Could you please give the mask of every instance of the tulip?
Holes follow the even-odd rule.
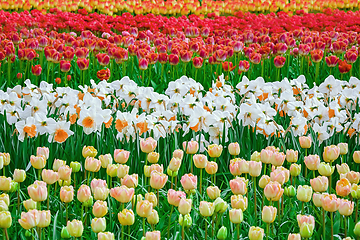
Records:
[[[339,180],[338,179],[336,186],[336,194],[340,196],[345,197],[349,195],[351,190],[351,185],[348,179],[347,178],[343,178]]]
[[[89,171],[90,172],[98,172],[100,169],[101,165],[101,161],[96,159],[93,157],[87,157],[85,160],[85,170]]]
[[[179,149],[176,149],[175,151],[174,149],[173,156],[171,157],[176,158],[177,158],[181,160],[183,159],[183,154],[184,154],[183,150]]]
[[[328,178],[324,176],[317,176],[319,177],[310,180],[310,183],[312,187],[315,192],[323,192],[327,191],[328,187]]]
[[[285,57],[281,56],[276,56],[274,59],[274,64],[276,68],[282,68],[284,66],[286,59]]]
[[[229,154],[233,156],[239,155],[240,151],[240,145],[236,142],[232,143],[230,143],[228,147]]]
[[[262,221],[263,221],[268,224],[274,222],[275,219],[277,214],[277,208],[270,206],[264,206],[262,212]]]
[[[193,154],[197,153],[197,152],[199,148],[198,142],[194,141],[190,141],[188,142],[183,142],[183,147],[186,153],[189,154]]]
[[[248,199],[245,197],[241,195],[232,195],[231,198],[231,207],[235,209],[242,209],[240,210],[245,211],[247,209],[248,203]]]
[[[92,219],[91,223],[91,227],[93,232],[97,233],[105,231],[106,227],[106,219],[104,218],[96,218]]]
[[[295,177],[299,175],[301,171],[301,165],[299,164],[292,163],[294,164],[291,164],[290,168],[290,172],[291,176]]]
[[[250,240],[262,240],[264,236],[264,229],[263,229],[259,227],[257,227],[251,226],[249,230],[249,235],[248,233],[249,239]]]
[[[46,210],[48,211],[38,211],[39,215],[38,214],[39,218],[39,221],[37,225],[37,227],[42,228],[48,227],[50,225],[51,219],[51,214],[50,210]]]
[[[178,209],[180,213],[180,214],[184,215],[189,214],[191,210],[192,200],[190,199],[181,198],[179,204]]]
[[[259,183],[260,188],[265,188],[267,184],[271,181],[270,177],[266,175],[264,175],[260,178]]]
[[[265,186],[264,190],[264,194],[266,198],[270,201],[278,201],[281,197],[284,191],[284,189],[282,189],[281,184],[277,182],[273,182],[271,181]]]
[[[100,154],[99,159],[101,162],[101,167],[103,168],[107,168],[109,164],[112,164],[113,160],[111,154],[104,154],[106,155],[101,155]]]
[[[114,198],[121,203],[126,203],[130,202],[134,195],[135,190],[133,189],[135,188],[129,188],[125,186],[119,186],[121,187],[116,187],[111,189],[110,192],[110,196]]]
[[[5,206],[9,206],[10,202],[10,199],[8,194],[4,193],[0,195],[0,201],[2,201],[7,205]]]
[[[171,205],[178,207],[180,202],[181,198],[186,198],[186,194],[184,192],[180,191],[176,191],[172,189],[169,189],[167,195],[168,203]]]
[[[150,225],[155,225],[159,222],[159,218],[158,213],[154,208],[151,213],[147,218],[147,220]]]
[[[13,178],[14,181],[20,183],[24,181],[25,181],[26,177],[26,172],[23,170],[19,169],[15,169],[14,171]]]
[[[102,53],[100,53],[96,55],[98,61],[101,66],[105,66],[109,64],[110,60],[110,59],[109,55]]]
[[[323,194],[322,198],[321,199],[322,206],[324,210],[330,212],[334,212],[338,210],[340,203],[340,199],[337,198],[335,194]]]
[[[360,163],[360,151],[354,151],[353,155],[353,159],[355,163]]]
[[[301,240],[301,235],[299,234],[289,234],[288,236],[288,240]]]
[[[89,186],[85,185],[81,185],[77,192],[77,199],[82,203],[83,203],[89,200],[91,196],[91,191]]]
[[[95,187],[93,191],[95,201],[96,200],[100,200],[105,201],[107,198],[110,191],[107,187]]]
[[[241,74],[243,72],[247,72],[249,70],[250,66],[249,62],[245,60],[241,60],[240,62],[239,60],[239,74]]]
[[[12,220],[11,213],[8,211],[0,211],[0,228],[5,229],[10,228],[10,227],[12,224]]]
[[[286,152],[286,160],[291,163],[296,163],[298,159],[298,151],[295,151],[291,149],[288,149]]]
[[[196,167],[202,169],[206,167],[208,161],[206,156],[202,154],[196,154],[193,156],[193,160]]]
[[[188,214],[184,216],[180,214],[179,217],[179,222],[180,226],[189,227],[192,225],[192,219],[190,215],[191,214]]]
[[[339,60],[339,58],[337,56],[333,55],[326,57],[325,60],[328,67],[334,67],[338,64]]]
[[[154,152],[152,152],[147,155],[147,159],[149,163],[154,164],[158,162],[160,155],[161,154]]]
[[[225,240],[227,237],[227,228],[224,226],[222,226],[219,230],[217,234],[217,238],[220,240]]]
[[[218,171],[218,166],[216,162],[210,161],[209,161],[206,166],[205,169],[205,170],[209,175],[213,175],[217,173],[216,172]]]
[[[121,179],[122,178],[124,178],[127,174],[128,176],[129,170],[130,167],[126,165],[120,164],[117,169],[117,177]]]
[[[228,207],[228,205],[222,198],[218,197],[214,202],[215,207],[215,211],[213,212],[217,213],[221,213],[220,214],[225,212]]]
[[[191,174],[187,174],[183,175],[180,181],[182,185],[183,189],[188,191],[193,190],[197,188],[197,176],[194,175],[190,173]]]
[[[280,152],[275,152],[271,155],[270,159],[270,163],[275,166],[282,166],[284,162],[285,158],[286,157],[284,153]]]
[[[297,215],[297,219],[300,230],[300,233],[301,237],[305,238],[309,238],[312,236],[315,225],[315,221],[313,216],[309,215],[308,216],[304,215]]]
[[[340,214],[344,216],[348,216],[352,215],[354,208],[354,202],[352,202],[348,200],[344,199],[340,199],[339,209],[338,207],[338,209]]]
[[[261,160],[261,153],[260,153],[256,151],[252,153],[250,161],[251,159],[251,161],[260,162]]]
[[[284,195],[290,197],[294,197],[296,193],[296,188],[295,190],[294,186],[290,185],[291,186],[285,187],[284,191]]]
[[[260,159],[262,163],[268,164],[270,163],[272,154],[273,154],[272,151],[264,149],[262,149],[260,153]]]
[[[61,180],[67,181],[71,180],[71,176],[72,170],[69,166],[65,165],[67,166],[63,166],[58,169],[58,175]]]
[[[43,169],[42,172],[42,177],[43,181],[47,183],[49,185],[53,184],[59,180],[59,176],[57,172],[55,172],[52,170]]]
[[[114,158],[115,162],[122,164],[124,164],[128,161],[130,154],[130,152],[125,150],[119,149],[115,149],[114,152]]]
[[[262,163],[260,162],[253,161],[249,161],[249,172],[250,176],[255,177],[256,177],[260,176],[262,167]]]
[[[209,144],[207,151],[210,157],[212,158],[216,158],[220,157],[223,148],[222,145],[212,144],[210,146]]]
[[[31,210],[28,212],[23,212],[21,213],[21,217],[18,221],[21,226],[22,227],[27,230],[28,230],[37,226],[39,222],[40,218],[39,219],[39,214],[38,210],[34,209],[35,210]]]
[[[74,196],[74,190],[72,186],[63,186],[62,188],[61,186],[60,193],[60,200],[65,203],[68,203],[72,201]]]
[[[321,162],[318,168],[318,171],[320,175],[325,176],[331,176],[333,174],[335,167],[336,166],[330,166],[329,163],[327,163]]]
[[[301,148],[307,149],[311,147],[312,143],[312,141],[311,136],[301,136],[300,138],[299,136],[299,141]]]
[[[355,184],[352,184],[351,191],[351,193],[350,191],[352,197],[355,199],[359,199],[360,197],[360,186]]]
[[[37,202],[45,201],[47,198],[48,193],[47,189],[46,184],[45,182],[36,180],[32,185],[28,186],[28,193],[31,199]]]
[[[38,208],[37,207],[37,203],[31,199],[30,199],[23,201],[23,204],[24,206],[27,211],[34,209]]]
[[[36,156],[32,155],[30,158],[31,165],[36,169],[41,169],[45,167],[46,161],[45,157],[41,155],[40,156]]]
[[[231,209],[229,212],[229,217],[231,222],[235,224],[240,224],[243,220],[243,211],[240,209]]]
[[[135,220],[134,212],[130,209],[126,209],[126,208],[124,209],[118,213],[118,219],[121,225],[125,226],[129,226],[134,224]]]
[[[95,157],[97,154],[97,150],[92,146],[84,146],[82,150],[82,154],[84,158],[91,157]]]
[[[77,65],[81,71],[87,70],[89,66],[89,62],[90,63],[88,59],[84,58],[78,58],[76,62],[77,64]]]
[[[66,162],[62,160],[58,159],[55,159],[53,165],[53,170],[57,172],[58,170],[61,166],[65,166],[66,164]]]
[[[302,202],[309,202],[311,200],[312,194],[312,188],[310,186],[306,185],[299,185],[297,191],[297,199]]]
[[[308,169],[313,171],[318,170],[318,168],[320,164],[320,157],[317,155],[308,155],[310,156],[305,156],[304,159],[305,164]]]
[[[241,194],[241,195],[245,195],[247,192],[247,181],[246,179],[237,177],[229,182],[232,193],[236,195]]]
[[[34,65],[36,66],[31,66],[31,70],[33,75],[38,76],[40,76],[42,71],[42,69],[41,65]]]
[[[354,233],[358,238],[360,235],[360,221],[358,222],[357,222],[354,228]]]
[[[106,169],[106,171],[107,175],[108,175],[112,178],[117,176],[117,171],[119,164],[109,164]]]
[[[129,188],[136,188],[138,184],[138,176],[137,174],[133,174],[131,175],[127,175],[123,178],[121,180],[121,184],[127,186]]]
[[[98,240],[115,240],[115,237],[113,233],[109,232],[99,232],[98,235]]]
[[[62,60],[60,62],[60,68],[61,72],[69,72],[71,67],[71,65],[70,61]]]
[[[340,150],[340,155],[344,155],[348,153],[348,144],[346,143],[340,143],[336,146],[338,146]]]
[[[218,187],[216,186],[209,186],[207,189],[207,194],[211,200],[215,200],[216,198],[220,197],[220,191]]]
[[[45,147],[37,147],[37,156],[42,156],[47,160],[49,157],[49,148]]]
[[[331,146],[327,146],[324,148],[323,157],[325,162],[332,162],[338,158],[340,153],[340,148],[338,146],[332,145]]]
[[[350,168],[349,167],[346,163],[342,163],[341,165],[336,164],[337,172],[338,170],[339,175],[344,174],[348,174],[346,173],[350,172]]]
[[[313,196],[313,202],[316,207],[322,207],[322,204],[321,199],[323,194],[318,193],[314,193]]]
[[[75,237],[76,238],[81,237],[83,232],[83,225],[82,221],[77,220],[73,220],[73,221],[70,222],[69,220],[67,223],[67,230],[71,236]]]
[[[157,145],[157,141],[152,138],[153,137],[149,137],[145,139],[146,140],[142,139],[140,141],[140,145],[141,151],[145,153],[149,153],[154,151]]]
[[[201,201],[199,207],[200,214],[204,217],[209,217],[213,215],[215,209],[215,205],[212,203],[204,201]]]
[[[161,239],[161,235],[160,231],[155,231],[151,232],[146,232],[146,235],[145,240],[159,240]]]
[[[171,176],[177,176],[177,173],[180,167],[181,163],[181,159],[179,158],[177,158],[173,157],[170,161],[167,172],[169,173],[169,170],[171,174],[172,172]]]
[[[158,202],[157,199],[156,195],[152,192],[148,193],[146,193],[145,196],[145,200],[147,200],[153,204],[153,207],[156,207]]]
[[[168,177],[168,176],[162,173],[156,172],[158,171],[154,171],[151,173],[150,180],[150,186],[155,189],[159,190],[159,189],[163,188],[167,181]]]
[[[358,172],[351,171],[347,173],[346,172],[346,177],[350,182],[352,184],[358,184],[360,179],[360,173]]]
[[[97,200],[94,204],[92,210],[93,215],[98,218],[104,217],[107,213],[108,211],[107,202],[105,201]]]
[[[152,203],[151,203],[147,200],[140,200],[142,201],[138,201],[136,205],[136,210],[137,214],[141,217],[146,218],[152,213],[153,207]]]
[[[240,170],[240,163],[243,161],[247,162],[243,159],[237,158],[230,160],[230,164],[229,167],[230,171],[233,176],[238,176],[242,174],[242,172]]]

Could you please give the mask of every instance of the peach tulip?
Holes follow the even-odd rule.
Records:
[[[192,141],[186,142],[187,141],[183,142],[183,147],[186,153],[189,154],[194,154],[198,152],[199,146],[197,141]]]
[[[187,191],[196,189],[197,187],[197,176],[194,175],[190,173],[191,174],[187,174],[183,175],[180,181],[184,190],[188,190]]]
[[[209,144],[207,151],[210,157],[212,158],[216,158],[220,157],[223,148],[222,145],[215,144],[211,144],[210,146]]]
[[[154,151],[157,145],[157,141],[152,138],[153,137],[149,137],[145,139],[146,140],[142,139],[140,141],[140,147],[141,151],[145,153],[149,153]]]
[[[271,223],[273,223],[276,217],[277,213],[277,208],[270,206],[264,206],[262,212],[262,221],[268,224]]]
[[[152,203],[147,200],[141,200],[137,202],[136,207],[136,211],[139,216],[144,218],[149,217],[153,209],[153,207]]]
[[[167,195],[168,203],[171,205],[178,207],[180,202],[181,198],[186,198],[186,194],[184,192],[180,191],[176,191],[172,189],[169,189]]]
[[[89,200],[91,196],[91,191],[89,186],[82,184],[84,185],[81,185],[77,192],[77,199],[82,203],[83,203]]]
[[[248,205],[248,201],[247,197],[240,195],[232,195],[231,198],[231,207],[237,209],[242,209],[240,210],[245,211],[247,209]]]
[[[95,157],[97,154],[97,150],[92,146],[84,146],[82,150],[82,154],[84,158],[91,157]]]
[[[120,164],[117,169],[117,177],[121,179],[122,178],[123,178],[127,175],[128,175],[130,167],[126,165]]]
[[[208,162],[206,155],[202,154],[197,154],[193,155],[193,158],[194,164],[197,168],[201,169],[205,168]]]
[[[270,181],[265,187],[264,190],[264,194],[269,201],[278,201],[281,197],[283,195],[284,189],[282,188],[280,183],[276,182],[274,182]]]
[[[125,226],[129,226],[134,224],[135,220],[135,217],[134,212],[130,209],[124,209],[118,213],[118,219],[121,225]]]
[[[315,192],[323,192],[327,191],[329,182],[328,183],[328,178],[325,176],[319,176],[315,178],[310,180],[311,187],[312,187]]]
[[[323,194],[321,200],[323,209],[326,211],[330,212],[334,212],[337,211],[340,205],[340,199],[337,198],[335,194]]]
[[[215,200],[216,198],[220,197],[220,191],[221,193],[220,189],[216,186],[209,186],[207,189],[207,194],[211,200]]]
[[[323,158],[325,162],[332,162],[338,158],[340,154],[340,149],[339,147],[335,145],[330,145],[332,146],[326,146],[324,149],[323,154]]]
[[[47,183],[48,185],[52,185],[53,184],[59,180],[59,176],[58,173],[52,170],[43,169],[42,172],[42,177],[43,181]]]
[[[71,178],[72,169],[69,166],[65,165],[66,166],[61,166],[58,170],[58,174],[60,179],[65,181],[69,181]]]
[[[180,214],[184,215],[189,214],[191,210],[192,200],[190,199],[181,198],[179,204],[178,209],[180,213]]]
[[[46,184],[45,182],[36,180],[32,185],[28,186],[28,193],[31,199],[32,199],[37,202],[45,201],[47,198],[48,193]]]
[[[249,162],[249,172],[250,176],[255,177],[256,177],[260,176],[262,168],[262,162],[250,161]]]
[[[236,195],[241,194],[241,195],[245,195],[247,192],[247,186],[248,180],[246,180],[243,178],[237,177],[229,182],[232,193]]]
[[[63,186],[62,188],[61,186],[60,193],[60,200],[65,203],[68,203],[72,201],[74,196],[74,191],[73,186]]]
[[[308,155],[310,156],[305,156],[304,159],[305,164],[308,169],[313,171],[318,170],[318,168],[320,164],[320,157],[317,155]]]
[[[172,157],[175,158],[177,158],[181,160],[183,159],[184,151],[180,149],[175,149],[177,150],[174,150]]]
[[[240,209],[231,209],[229,212],[229,217],[231,222],[235,224],[240,224],[243,220],[244,216],[243,218],[243,211]]]
[[[206,166],[205,169],[205,170],[209,175],[213,175],[217,173],[218,169],[218,167],[217,163],[213,161],[209,161]]]
[[[116,199],[118,202],[123,203],[127,203],[131,201],[134,195],[135,190],[133,189],[135,188],[129,188],[125,186],[121,186],[119,187],[115,187],[110,190],[110,196]]]
[[[91,172],[98,172],[100,169],[101,165],[101,161],[96,159],[93,157],[87,157],[85,161],[85,170]]]
[[[93,215],[98,218],[104,217],[107,213],[108,211],[107,202],[105,201],[97,200],[94,204],[92,210]]]
[[[83,230],[83,225],[82,221],[77,220],[74,220],[70,222],[69,220],[67,223],[67,230],[71,236],[77,238],[82,236]]]
[[[21,226],[22,227],[26,230],[32,229],[32,228],[36,227],[39,223],[39,221],[40,219],[38,210],[34,209],[27,212],[23,212],[21,213],[21,217],[18,221]]]
[[[168,179],[168,176],[162,173],[156,172],[158,171],[154,171],[151,173],[150,180],[150,186],[153,188],[158,190],[164,187]]]
[[[127,175],[123,178],[121,180],[121,184],[127,186],[129,188],[136,188],[138,184],[138,176],[137,174],[133,174],[131,175]]]
[[[343,178],[339,180],[338,179],[336,186],[336,194],[342,197],[344,197],[348,196],[351,190],[351,185],[348,179],[347,178]]]
[[[121,164],[125,164],[128,160],[130,155],[130,152],[125,150],[119,149],[115,149],[114,152],[114,161]]]
[[[301,148],[307,149],[311,147],[312,143],[312,140],[310,136],[301,136],[300,138],[299,136],[299,141]]]
[[[251,226],[249,230],[248,236],[249,238],[249,240],[262,240],[264,236],[264,229],[263,229],[259,227],[257,227]]]
[[[40,169],[44,168],[46,163],[46,159],[43,155],[37,156],[31,155],[30,160],[32,166],[36,169]]]
[[[230,155],[234,156],[239,155],[240,151],[240,145],[236,142],[232,143],[231,142],[228,146],[228,150]]]
[[[302,202],[309,202],[311,200],[312,194],[312,188],[310,186],[306,185],[299,185],[297,191],[297,199]]]
[[[91,228],[94,233],[97,233],[105,231],[106,227],[106,219],[104,218],[93,218],[91,222]]]
[[[104,154],[106,155],[101,155],[100,154],[99,159],[101,163],[101,167],[104,168],[108,168],[106,167],[110,164],[112,164],[113,160],[111,154]]]
[[[209,217],[213,215],[215,209],[215,205],[213,203],[204,201],[201,201],[199,207],[199,209],[201,216],[205,217]]]

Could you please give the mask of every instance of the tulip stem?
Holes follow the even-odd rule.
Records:
[[[130,235],[131,231],[130,233],[131,229],[131,226],[128,226],[128,239],[130,240]]]
[[[185,229],[185,225],[183,222],[182,229],[182,240],[186,239],[185,238],[185,231],[184,227]]]
[[[11,59],[12,58],[8,57],[8,70],[7,68],[8,72],[8,76],[7,78],[8,84],[8,86],[10,86],[10,82],[11,72]]]
[[[48,185],[47,188],[48,192],[47,201],[47,210],[49,210],[49,205],[50,191],[50,185]]]
[[[325,211],[326,210],[322,209],[323,213],[322,215],[323,217],[322,221],[323,231],[323,239],[325,240],[326,239],[325,236],[325,228],[326,230],[325,225]]]
[[[257,217],[257,205],[256,190],[256,177],[253,177],[254,192],[254,206],[255,216],[255,220]]]
[[[204,169],[200,168],[200,187],[199,190],[201,196],[202,194],[202,170]]]
[[[304,202],[301,202],[301,215],[304,215]]]
[[[357,198],[356,205],[355,217],[355,221],[357,224],[358,218],[358,211],[359,201]]]
[[[207,226],[206,217],[204,217],[205,222],[204,220],[205,226],[205,239],[207,239]],[[168,238],[169,240],[169,237]]]
[[[237,239],[240,239],[240,224],[238,224],[236,225],[237,233]]]
[[[38,169],[38,180],[41,181],[41,169]]]
[[[88,175],[87,184],[88,186],[90,182],[90,171],[88,171]]]
[[[193,173],[193,160],[192,155],[190,155],[191,167],[191,173]]]
[[[66,222],[68,222],[68,204],[66,201],[65,205],[66,215]]]
[[[344,216],[344,229],[345,239],[347,236],[347,218],[348,217]]]
[[[124,240],[124,230],[125,226],[124,224],[121,228],[121,239]]]
[[[84,205],[82,203],[81,210],[81,221],[83,222],[84,209]]]
[[[269,239],[270,231],[270,224],[267,223],[266,226],[266,233],[267,231],[266,238],[268,240]]]
[[[17,205],[18,215],[20,212],[20,183],[18,184],[17,193]]]
[[[173,189],[173,182],[174,178],[175,177],[171,176],[171,189]]]
[[[159,189],[157,189],[157,203],[159,203]],[[159,207],[159,204],[158,205]]]
[[[168,231],[168,239],[170,239],[170,232],[171,218],[174,208],[173,204],[172,206],[169,218]],[[206,237],[205,238],[206,240]]]
[[[145,218],[143,218],[143,235],[145,238]]]
[[[334,236],[333,231],[333,212],[330,212],[331,226],[331,240],[335,239],[332,237],[334,237],[333,234]]]

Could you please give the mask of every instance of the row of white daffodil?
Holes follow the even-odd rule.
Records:
[[[89,134],[100,131],[104,128],[116,129],[118,139],[134,139],[137,133],[151,132],[155,139],[164,138],[181,128],[185,135],[190,131],[208,133],[210,142],[218,143],[224,133],[227,134],[229,128],[236,128],[240,125],[255,128],[256,132],[268,136],[274,135],[279,136],[291,131],[294,136],[304,136],[310,128],[317,134],[320,143],[329,138],[335,133],[341,131],[352,136],[360,131],[360,119],[358,99],[360,95],[360,80],[353,77],[348,82],[339,80],[330,75],[320,86],[309,88],[304,75],[292,80],[284,79],[279,82],[265,82],[262,77],[251,81],[244,76],[240,82],[234,87],[226,83],[223,75],[213,81],[212,88],[205,91],[201,84],[190,78],[184,76],[179,79],[169,83],[165,93],[156,93],[152,87],[141,87],[127,77],[111,82],[102,81],[97,84],[91,80],[91,86],[80,86],[78,90],[67,87],[57,87],[42,81],[39,86],[33,85],[28,79],[25,83],[25,88],[19,85],[4,91],[0,90],[0,113],[5,116],[7,123],[11,125],[15,124],[19,140],[23,141],[25,137],[33,138],[39,135],[48,135],[49,142],[53,141],[61,143],[74,134],[72,124],[82,126],[84,134]]]

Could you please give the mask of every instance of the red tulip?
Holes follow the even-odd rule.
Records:
[[[139,60],[139,69],[142,70],[146,70],[148,67],[149,62],[148,61],[146,58],[142,58],[140,59]]]
[[[80,70],[87,70],[89,66],[89,60],[84,58],[78,58],[77,60],[77,64]]]
[[[71,65],[70,61],[62,60],[60,62],[60,70],[63,72],[69,72],[71,67]]]
[[[353,66],[347,63],[346,62],[346,61],[339,60],[339,69],[340,73],[344,74],[345,73],[349,72],[351,69],[352,67]]]
[[[104,66],[108,65],[110,61],[110,57],[107,54],[101,53],[97,54],[96,56],[100,65]]]
[[[286,59],[285,57],[281,56],[276,56],[274,59],[274,64],[276,68],[282,68],[284,66]]]
[[[195,57],[192,59],[194,67],[197,68],[201,68],[203,64],[203,58],[199,57]]]
[[[325,60],[327,64],[328,67],[334,67],[338,64],[339,60],[339,58],[337,56],[333,55],[326,57]]]
[[[170,54],[169,57],[169,61],[170,65],[177,65],[179,63],[179,59],[178,55],[172,54]]]
[[[42,70],[41,65],[34,65],[36,66],[32,66],[32,73],[33,75],[38,76],[40,75]]]
[[[243,60],[239,62],[239,74],[242,72],[247,72],[249,70],[250,66],[249,62],[245,60]]]

